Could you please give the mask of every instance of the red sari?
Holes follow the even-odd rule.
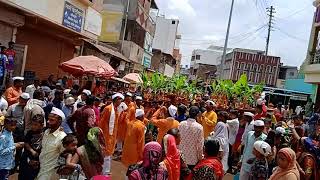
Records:
[[[170,135],[166,135],[163,139],[165,152],[166,156],[165,160],[163,161],[165,165],[168,172],[169,178],[169,180],[179,180],[180,178],[180,154],[176,146],[176,144],[174,136]]]

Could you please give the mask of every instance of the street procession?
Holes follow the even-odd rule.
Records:
[[[38,0],[0,0],[0,180],[320,180],[320,18],[320,0],[211,0]]]

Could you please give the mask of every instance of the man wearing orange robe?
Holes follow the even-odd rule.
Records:
[[[103,130],[103,134],[105,139],[106,145],[105,155],[103,167],[103,174],[106,175],[110,174],[111,166],[111,157],[113,154],[115,149],[118,126],[118,122],[119,118],[118,108],[124,98],[122,94],[118,93],[117,93],[112,96],[112,101],[114,101],[103,110],[102,118],[100,120],[99,127]]]
[[[22,90],[24,78],[22,77],[16,77],[12,78],[13,80],[13,86],[9,88],[5,91],[5,97],[7,101],[9,106],[13,104],[18,103],[19,98],[22,93]]]
[[[158,131],[157,142],[161,144],[164,136],[169,130],[174,128],[178,128],[179,124],[179,123],[175,118],[177,111],[177,107],[173,106],[175,105],[170,105],[168,109],[164,106],[157,110],[154,114],[151,119],[151,123],[158,127]],[[167,113],[167,118],[165,119],[160,119],[159,117],[161,113]]]
[[[141,109],[137,109],[135,115],[136,118],[128,124],[126,136],[124,143],[122,158],[122,163],[127,167],[130,165],[138,163],[140,161],[142,161],[143,157],[143,151],[145,143],[145,126],[143,122],[144,118],[144,111]]]
[[[127,121],[128,108],[127,104],[124,102],[122,102],[118,108],[119,118],[118,124],[117,139],[117,143],[115,155],[120,155],[122,151],[123,143],[125,139],[127,128],[128,119]]]
[[[142,97],[138,96],[135,99],[135,103],[131,103],[130,107],[129,105],[129,110],[127,118],[129,122],[134,121],[135,119],[135,115],[136,109],[140,109],[144,110],[144,107],[142,105]]]

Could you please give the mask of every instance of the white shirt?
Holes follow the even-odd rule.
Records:
[[[190,118],[185,121],[182,121],[179,126],[179,130],[181,135],[181,142],[179,146],[180,150],[181,150],[185,157],[186,163],[188,165],[196,165],[198,161],[202,159],[204,141],[203,132],[203,127],[193,119]]]
[[[34,86],[36,85],[32,84],[28,86],[27,85],[25,92],[29,94],[31,98],[33,98],[33,94],[35,90],[39,89],[41,87],[36,87]]]
[[[42,143],[42,149],[39,157],[40,163],[40,171],[38,175],[37,180],[48,180],[55,179],[57,176],[55,167],[57,166],[57,161],[60,154],[64,149],[62,144],[62,140],[66,135],[63,130],[62,131],[60,128],[55,131],[56,132],[50,133],[50,129],[46,130],[43,136]]]
[[[254,121],[253,119],[250,123],[246,123],[245,130],[242,137],[242,141],[241,139],[242,143],[240,144],[244,145],[246,140],[247,140],[247,137],[249,132],[254,130]]]
[[[227,123],[229,127],[229,142],[232,146],[235,142],[237,133],[238,133],[239,127],[239,121],[237,117],[236,119],[228,120],[227,119]]]

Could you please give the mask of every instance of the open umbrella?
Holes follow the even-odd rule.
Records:
[[[133,83],[143,83],[143,82],[139,74],[137,73],[130,73],[126,75],[122,78],[125,80]]]
[[[68,61],[61,63],[59,66],[62,70],[71,74],[77,77],[85,75],[91,75],[98,76],[106,78],[109,78],[118,74],[117,73],[106,61],[94,56],[78,56]]]

